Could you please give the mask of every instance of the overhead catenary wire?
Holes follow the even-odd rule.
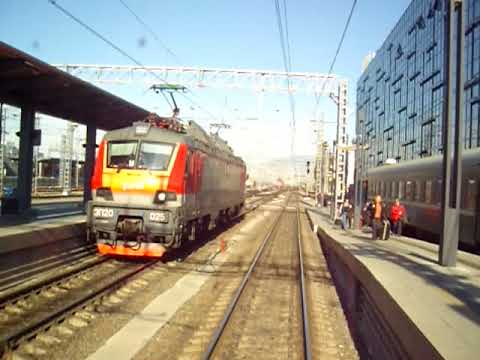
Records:
[[[348,29],[356,6],[357,0],[354,0],[351,8],[345,25],[339,42],[334,56],[330,65],[327,77],[324,81],[323,84],[320,94],[320,95],[317,95],[316,103],[316,107],[317,109],[320,99],[322,93],[323,93],[331,75],[338,56],[339,54]],[[315,112],[316,114],[316,109]]]
[[[292,119],[291,120],[291,150],[290,148],[292,165],[295,174],[296,170],[294,165],[295,151],[295,140],[296,124],[295,105],[295,101],[292,93],[289,75],[291,71],[291,54],[288,27],[288,12],[285,0],[283,0],[284,21],[282,22],[281,8],[279,0],[275,0],[275,7],[278,31],[279,31],[280,42],[284,67],[287,77],[287,91],[289,96],[289,100]]]
[[[289,31],[288,18],[287,5],[286,0],[283,0],[284,15],[285,31],[285,37],[287,49],[287,55],[288,65],[289,73],[291,70],[291,55],[290,46]]]
[[[119,1],[135,18],[151,35],[167,53],[171,55],[178,63],[182,63],[181,62],[178,56],[168,47],[164,43],[150,26],[135,12],[133,10],[124,0],[119,0]]]
[[[147,72],[151,74],[159,81],[164,84],[168,84],[168,82],[160,77],[154,72],[148,68],[138,60],[129,54],[121,48],[101,34],[76,16],[65,8],[60,5],[54,0],[46,0],[51,4],[68,17],[86,29],[94,35],[106,43],[118,52],[140,67]],[[180,92],[180,94],[192,104],[203,111],[208,114],[216,120],[218,120],[217,117],[197,103],[184,93]],[[172,109],[173,110],[171,105],[167,100],[167,102]]]

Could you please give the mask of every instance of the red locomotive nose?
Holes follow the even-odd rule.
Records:
[[[102,140],[100,144],[95,164],[93,176],[91,180],[91,190],[95,190],[102,187],[103,167],[104,159],[105,145],[106,141]]]
[[[169,177],[167,189],[168,192],[173,192],[177,194],[185,194],[185,169],[188,149],[186,144],[181,143],[179,146],[178,151],[171,173]]]

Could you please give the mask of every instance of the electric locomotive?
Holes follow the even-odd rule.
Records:
[[[96,241],[98,251],[102,254],[110,254],[134,256],[161,257],[169,249],[180,247],[185,240],[194,240],[214,225],[224,222],[239,213],[244,204],[245,194],[246,168],[242,159],[236,156],[226,142],[217,135],[209,135],[192,120],[184,125],[174,118],[165,118],[152,114],[145,121],[137,122],[131,126],[106,133],[99,147],[92,179],[92,199],[87,206],[87,235]]]

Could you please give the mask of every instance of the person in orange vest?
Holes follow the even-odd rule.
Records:
[[[372,240],[377,240],[377,237],[381,239],[386,240],[387,237],[384,238],[383,234],[382,234],[385,227],[386,215],[386,210],[380,195],[377,195],[372,206]],[[388,231],[391,230],[387,228]]]
[[[406,212],[405,207],[401,204],[400,203],[399,199],[397,198],[394,203],[390,210],[390,219],[392,226],[392,231],[396,234],[400,236],[402,235],[402,230],[403,224],[406,218]]]

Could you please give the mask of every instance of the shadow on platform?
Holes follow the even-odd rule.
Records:
[[[453,309],[474,322],[480,325],[480,287],[466,281],[469,277],[458,274],[454,274],[445,268],[445,274],[432,268],[432,265],[439,266],[436,259],[409,251],[408,255],[431,264],[429,265],[414,261],[403,255],[384,248],[388,243],[378,240],[374,243],[365,236],[358,235],[350,233],[349,235],[363,242],[364,245],[353,244],[343,245],[352,255],[367,257],[397,265],[409,271],[426,282],[447,292],[453,296],[465,305],[448,305]],[[421,301],[421,294],[418,294],[419,301]]]

